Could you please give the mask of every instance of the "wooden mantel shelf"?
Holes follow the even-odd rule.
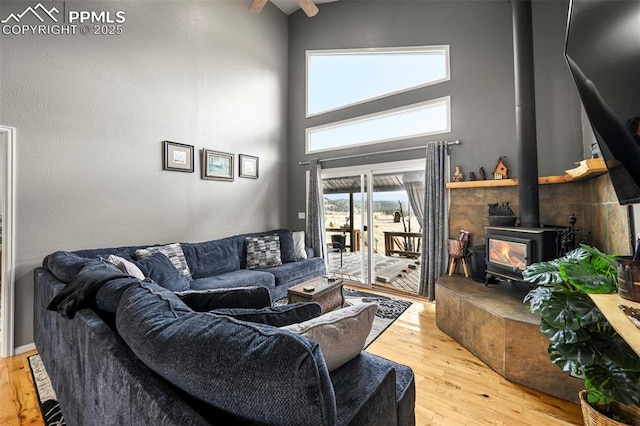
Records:
[[[540,185],[549,184],[559,184],[584,180],[588,178],[597,176],[607,171],[606,166],[602,158],[583,160],[578,163],[578,167],[570,170],[566,170],[566,174],[561,176],[546,176],[537,178]],[[518,179],[499,179],[497,180],[480,180],[474,181],[452,182],[446,183],[446,188],[450,189],[461,188],[495,187],[512,186],[518,186]]]

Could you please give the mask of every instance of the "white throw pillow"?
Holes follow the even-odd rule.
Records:
[[[118,267],[122,272],[130,275],[138,279],[143,280],[145,279],[143,272],[139,269],[137,265],[121,257],[115,255],[111,255],[106,259],[111,263],[112,263]]]
[[[151,256],[158,252],[164,254],[171,262],[176,269],[189,280],[192,280],[192,276],[183,251],[181,247],[180,243],[174,243],[161,246],[148,247],[143,249],[139,249],[135,251],[134,255],[136,259],[140,260]]]
[[[281,328],[294,332],[317,342],[320,347],[329,371],[335,370],[359,354],[364,348],[365,341],[370,332],[377,309],[376,303],[362,303],[332,311],[307,321]]]
[[[295,256],[299,260],[303,259],[307,259],[307,254],[305,250],[305,231],[298,231],[296,232],[292,232],[294,247]]]

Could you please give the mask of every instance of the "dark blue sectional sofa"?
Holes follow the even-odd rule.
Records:
[[[193,278],[188,288],[176,293],[148,278],[141,280],[123,273],[103,258],[111,254],[123,256],[140,247],[125,247],[54,253],[43,260],[43,266],[34,271],[35,298],[34,339],[50,378],[68,425],[207,425],[211,424],[292,425],[414,425],[415,388],[413,372],[410,368],[364,352],[332,371],[328,370],[319,346],[315,341],[269,323],[260,323],[234,317],[233,310],[198,310],[186,301],[198,301],[200,296],[238,294],[232,305],[252,306],[246,299],[262,291],[261,304],[254,306],[256,312],[272,311],[271,301],[285,296],[288,287],[324,273],[324,261],[318,258],[286,262],[281,266],[259,270],[243,270],[244,242],[246,237],[274,232],[236,236],[197,244],[181,244]],[[310,303],[281,307],[277,317],[297,310],[297,321],[320,313],[319,305]],[[157,276],[168,281],[168,288],[176,284],[165,274]]]
[[[197,243],[180,243],[190,269],[193,279],[189,284],[189,288],[196,290],[256,286],[267,287],[273,301],[286,297],[288,288],[292,286],[316,277],[326,274],[324,259],[314,256],[313,249],[306,247],[307,259],[296,260],[292,245],[291,232],[286,230],[275,230],[265,232],[241,234],[220,239]],[[246,269],[246,255],[245,238],[250,237],[258,237],[279,234],[282,254],[282,265],[276,267],[250,270]],[[143,246],[135,246],[82,250],[73,252],[79,256],[89,258],[94,258],[99,256],[106,257],[111,254],[119,255],[131,259],[135,250],[151,246],[155,246],[159,244],[150,244]]]

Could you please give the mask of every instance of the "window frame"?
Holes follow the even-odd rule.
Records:
[[[335,151],[357,147],[413,138],[439,134],[451,133],[451,95],[441,97],[382,111],[351,118],[343,120],[306,128],[305,131],[305,154],[313,154],[323,152]],[[373,141],[356,143],[350,145],[328,148],[310,150],[310,134],[316,131],[334,128],[353,123],[363,122],[381,117],[385,117],[418,109],[425,106],[441,104],[445,104],[447,111],[447,118],[446,129],[442,130],[421,133],[408,136],[402,136],[377,140]]]
[[[378,48],[361,48],[339,49],[309,50],[305,50],[305,118],[313,117],[380,99],[440,83],[451,80],[450,59],[450,45],[427,45],[423,46],[388,47]],[[445,53],[445,70],[446,76],[441,79],[431,81],[421,84],[375,96],[333,108],[309,114],[309,92],[310,88],[309,81],[309,60],[311,56],[332,55],[332,56],[343,55],[364,55],[387,54],[405,54],[407,53],[427,54],[440,53]]]

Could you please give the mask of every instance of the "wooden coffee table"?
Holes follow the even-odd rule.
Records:
[[[323,313],[336,309],[342,306],[344,302],[343,289],[343,280],[338,278],[333,278],[319,277],[288,288],[288,303],[307,302],[315,302],[320,304]],[[305,291],[304,288],[313,288],[313,291]]]

